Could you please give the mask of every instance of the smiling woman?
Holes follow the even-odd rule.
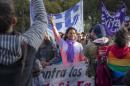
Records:
[[[53,32],[55,36],[55,38],[60,48],[60,52],[62,57],[62,60],[63,64],[73,63],[77,63],[77,62],[85,60],[85,56],[83,54],[83,48],[81,43],[79,43],[76,41],[77,37],[77,32],[75,28],[71,27],[69,27],[66,31],[65,35],[65,39],[62,39],[60,36],[59,31],[58,33],[57,29],[54,24],[54,20],[51,18],[50,20],[51,24],[53,27]]]

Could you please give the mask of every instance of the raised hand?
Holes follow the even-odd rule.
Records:
[[[54,25],[54,20],[53,16],[50,16],[50,20],[49,18],[50,22],[50,23],[53,27]]]

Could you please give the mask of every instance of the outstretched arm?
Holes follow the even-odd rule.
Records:
[[[34,19],[32,20],[34,20],[32,25],[29,30],[25,32],[22,36],[22,39],[31,46],[35,48],[36,49],[38,49],[41,44],[44,37],[44,31],[45,33],[48,27],[47,24],[47,16],[43,1],[44,0],[32,0],[30,3],[32,4],[34,15]]]
[[[55,25],[53,17],[51,15],[50,20],[50,22],[52,26],[52,28],[55,38],[58,44],[60,42],[61,38],[59,33]]]

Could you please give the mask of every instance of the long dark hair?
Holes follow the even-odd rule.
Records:
[[[77,31],[74,27],[70,27],[66,30],[64,40],[68,39],[67,35],[70,30],[75,30],[76,34],[77,32]]]
[[[16,15],[15,14],[14,4],[13,0],[0,0],[0,33],[6,33],[6,30],[7,32],[11,24],[12,20],[12,16]]]
[[[117,31],[115,37],[115,42],[118,47],[121,48],[125,47],[128,41],[127,33],[122,27],[120,31],[119,29],[118,33]]]

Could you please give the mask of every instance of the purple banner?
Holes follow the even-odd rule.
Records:
[[[112,15],[110,15],[108,10],[106,8],[103,2],[101,2],[102,9],[101,7],[102,11],[102,16],[101,17],[102,23],[104,26],[106,30],[107,35],[112,36],[119,30],[125,18],[126,10],[125,4],[123,3],[119,10]]]

